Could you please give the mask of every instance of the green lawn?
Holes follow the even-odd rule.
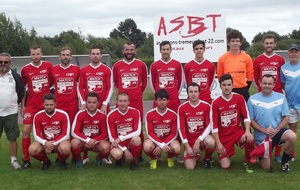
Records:
[[[73,164],[70,164],[70,158],[68,161],[68,170],[64,171],[57,166],[52,165],[48,171],[42,171],[40,163],[32,158],[32,167],[26,170],[20,171],[14,170],[10,165],[10,160],[8,152],[6,136],[4,134],[1,140],[0,165],[1,176],[0,179],[0,189],[223,189],[282,189],[287,186],[290,189],[300,189],[300,162],[297,160],[291,163],[291,172],[287,174],[283,173],[280,168],[280,164],[273,162],[274,172],[270,173],[261,169],[258,165],[254,164],[254,173],[250,174],[246,173],[242,167],[243,161],[243,152],[237,148],[237,152],[236,156],[232,157],[232,167],[230,171],[221,170],[216,160],[213,164],[213,169],[207,170],[203,168],[203,164],[201,161],[194,171],[189,171],[185,170],[183,164],[175,163],[175,168],[168,168],[166,161],[159,162],[157,170],[150,170],[148,164],[141,165],[139,170],[134,172],[130,171],[127,163],[121,168],[116,169],[113,165],[105,165],[101,168],[96,167],[95,158],[95,153],[89,153],[90,158],[90,162],[86,164],[82,170],[77,170]],[[21,164],[21,144],[19,139],[19,161]],[[51,155],[52,163],[55,159],[55,155]],[[299,152],[299,140],[297,146],[297,152]],[[145,160],[149,161],[148,157],[144,155]],[[212,156],[217,159],[216,153]]]
[[[262,170],[256,163],[254,166],[254,173],[250,174],[246,173],[243,168],[243,151],[236,147],[237,153],[232,159],[232,167],[230,171],[225,171],[220,168],[216,160],[213,164],[212,170],[204,170],[202,160],[194,171],[189,171],[185,170],[183,164],[175,163],[175,168],[168,168],[166,161],[159,162],[157,170],[150,170],[148,163],[141,165],[139,170],[134,172],[129,170],[129,164],[125,164],[122,168],[115,169],[113,165],[105,165],[101,168],[96,168],[95,153],[89,153],[90,158],[90,162],[86,164],[82,170],[77,170],[73,164],[70,164],[70,158],[68,161],[68,170],[64,171],[57,166],[52,165],[48,171],[42,171],[40,163],[32,158],[32,166],[30,169],[19,171],[14,170],[10,165],[10,159],[7,146],[8,144],[4,133],[1,140],[0,163],[0,189],[27,189],[38,189],[70,189],[74,190],[79,189],[126,189],[130,190],[141,189],[153,189],[157,190],[164,189],[183,189],[187,190],[206,189],[218,189],[222,190],[229,189],[243,189],[241,190],[253,189],[257,190],[261,189],[270,190],[287,188],[296,190],[300,189],[300,165],[299,158],[294,162],[291,163],[291,172],[287,174],[282,172],[279,163],[273,162],[274,173]],[[18,138],[19,144],[18,160],[21,165],[21,138]],[[299,155],[300,147],[298,139],[296,151]],[[51,155],[52,163],[55,159],[55,155]],[[149,158],[144,154],[144,159],[148,162]],[[152,96],[148,89],[147,96]],[[213,154],[214,159],[217,160],[217,155]],[[252,94],[253,92],[253,88],[251,88]]]

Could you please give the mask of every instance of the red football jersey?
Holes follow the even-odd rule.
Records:
[[[199,98],[204,101],[211,103],[212,99],[211,98],[211,90],[212,86],[215,76],[215,65],[206,59],[205,59],[200,63],[195,60],[193,60],[188,63],[184,66],[184,71],[186,82],[187,85],[193,82],[197,83],[200,87],[200,94]]]
[[[50,93],[50,87],[52,86],[51,75],[51,69],[52,65],[50,62],[42,61],[40,65],[36,66],[31,63],[28,64],[22,67],[21,72],[22,79],[24,83],[24,85],[27,85],[28,89],[28,96],[26,102],[26,112],[34,112],[32,113],[39,111],[43,109],[43,98],[44,94]]]
[[[168,108],[167,109],[163,114],[159,113],[156,107],[148,112],[147,113],[145,117],[146,122],[145,125],[146,130],[148,138],[154,142],[155,144],[161,148],[163,148],[163,146],[168,145],[174,140],[177,138],[177,116],[175,112]]]
[[[280,70],[281,66],[285,63],[285,61],[283,57],[275,53],[273,55],[269,56],[263,53],[256,58],[253,63],[254,71],[254,80],[259,92],[261,91],[261,87],[259,81],[261,81],[262,76],[266,74],[270,74],[274,76],[275,80],[275,85],[273,89],[273,91],[275,91],[281,93],[282,93],[282,86],[280,80]]]
[[[186,102],[181,105],[180,106],[178,110],[178,123],[179,133],[183,144],[187,142],[192,145],[193,145],[195,141],[199,138],[202,142],[206,136],[211,132],[210,117],[209,119],[210,113],[210,106],[209,104],[205,102],[200,100],[198,104],[196,106],[192,105],[189,101]]]
[[[231,138],[239,128],[240,127],[241,119],[242,117],[245,121],[250,122],[249,112],[248,111],[245,100],[244,100],[243,96],[240,95],[236,93],[232,93],[232,97],[228,100],[226,99],[222,96],[217,97],[212,103],[211,118],[212,127],[213,127],[212,133],[218,132],[220,138]]]
[[[57,106],[56,107],[63,110],[78,110],[78,101],[77,88],[77,84],[79,77],[80,68],[78,66],[71,64],[66,68],[62,67],[59,63],[58,65],[52,67],[52,75],[55,88],[55,94],[57,102]]]
[[[139,136],[141,132],[141,127],[140,114],[138,110],[134,108],[130,107],[129,107],[126,113],[124,113],[120,112],[118,108],[117,108],[113,110],[108,114],[107,119],[108,133],[110,141],[113,142],[118,138],[122,141],[118,144],[120,145],[119,147],[124,151],[126,148],[124,144],[122,144],[122,142],[132,138],[132,137]]]
[[[43,144],[43,146],[46,141],[56,141],[52,144],[56,145],[65,140],[69,139],[69,136],[70,126],[68,114],[62,110],[58,109],[55,109],[55,111],[53,115],[48,115],[45,110],[42,110],[37,113],[34,118],[33,123],[33,129],[34,139],[41,144]]]
[[[173,59],[169,60],[171,61],[166,62],[159,60],[153,63],[152,64],[150,68],[150,86],[154,92],[155,92],[160,89],[164,89],[169,93],[170,99],[170,100],[175,99],[179,99],[179,97],[178,97],[183,85],[183,70],[181,64],[177,61]]]
[[[113,91],[112,71],[109,67],[102,63],[100,63],[100,65],[96,67],[95,67],[90,64],[82,68],[80,72],[79,84],[79,88],[81,103],[85,105],[85,97],[89,92],[93,92],[97,93],[100,99],[101,104],[99,104],[99,108],[101,108],[102,104],[107,105],[110,101]]]
[[[142,97],[143,91],[144,91],[147,85],[147,77],[148,79],[147,67],[145,63],[137,59],[134,59],[129,63],[124,60],[121,60],[115,63],[112,70],[113,72],[113,80],[115,85],[118,90],[118,92],[124,92],[128,93],[131,100],[135,100],[143,98]]]
[[[106,120],[106,115],[102,113],[101,113],[99,109],[95,114],[91,114],[86,110],[81,110],[83,111],[79,111],[76,115],[73,123],[72,126],[71,134],[73,138],[76,138],[84,142],[88,143],[90,139],[93,139],[97,141],[101,141],[106,139],[108,138]]]

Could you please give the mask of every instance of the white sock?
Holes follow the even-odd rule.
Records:
[[[17,160],[17,157],[15,156],[11,156],[11,163]]]

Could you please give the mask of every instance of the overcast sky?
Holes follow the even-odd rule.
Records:
[[[23,27],[28,31],[34,26],[39,36],[53,36],[59,34],[63,31],[72,30],[76,32],[81,31],[84,35],[90,34],[96,37],[108,37],[110,32],[119,25],[119,23],[127,18],[132,18],[136,23],[139,29],[146,32],[153,32],[153,18],[156,16],[162,16],[165,14],[180,14],[184,15],[204,13],[220,13],[225,14],[227,27],[235,28],[241,31],[248,42],[251,42],[254,36],[259,32],[264,32],[270,30],[274,31],[282,35],[290,33],[294,29],[298,30],[300,26],[300,5],[299,0],[290,0],[286,1],[280,0],[208,0],[204,2],[203,0],[101,0],[97,1],[87,0],[46,0],[12,0],[4,2],[0,0],[1,4],[0,12],[4,12],[10,19],[16,18],[21,22]]]

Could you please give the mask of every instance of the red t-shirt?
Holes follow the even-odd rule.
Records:
[[[109,102],[113,92],[113,87],[112,74],[111,69],[107,66],[105,64],[101,63],[99,66],[95,67],[90,64],[82,68],[80,72],[79,84],[79,88],[81,103],[84,104],[86,100],[85,101],[85,96],[90,92],[94,92],[98,94],[100,101],[99,108],[103,105],[101,104],[107,105]]]
[[[68,114],[62,110],[58,109],[55,109],[55,111],[53,115],[48,115],[45,110],[39,111],[35,116],[33,122],[33,132],[35,140],[40,143],[43,144],[47,141],[56,141],[52,144],[57,145],[61,142],[69,139],[69,136],[70,126]]]
[[[183,143],[189,142],[188,143],[192,145],[194,144],[194,143],[204,132],[207,128],[208,131],[206,135],[207,136],[211,130],[210,121],[210,105],[207,103],[203,101],[199,101],[198,105],[194,106],[195,105],[191,105],[189,101],[188,101],[184,103],[179,107],[178,112],[179,133]],[[202,142],[205,137],[201,138]]]
[[[124,150],[126,149],[125,144],[121,143],[132,138],[133,137],[139,136],[141,132],[141,127],[140,114],[138,110],[134,108],[130,107],[128,107],[128,109],[126,113],[124,113],[120,112],[118,108],[117,108],[113,110],[107,115],[107,119],[108,133],[110,141],[113,142],[118,138],[122,141],[119,144],[121,149]]]
[[[148,138],[152,140],[155,144],[161,148],[166,145],[168,145],[174,140],[177,138],[177,116],[175,112],[168,108],[167,109],[163,114],[159,113],[156,108],[154,108],[147,113],[145,117],[146,122],[145,125],[146,130]]]
[[[97,112],[92,115],[86,110],[82,110],[77,113],[74,120],[72,127],[71,134],[73,138],[76,138],[84,142],[88,143],[89,139],[93,139],[97,141],[101,141],[106,139],[108,138],[106,120],[106,115],[97,110]]]
[[[273,89],[273,91],[275,91],[281,93],[282,93],[282,86],[280,80],[280,69],[283,64],[285,64],[285,61],[283,57],[275,53],[273,55],[269,56],[265,55],[267,54],[262,54],[257,57],[254,61],[253,63],[254,65],[254,79],[255,83],[258,88],[258,92],[262,91],[261,90],[261,87],[259,81],[261,81],[262,76],[266,74],[270,74],[274,76],[275,80],[275,85]]]
[[[160,89],[164,89],[169,93],[170,99],[170,100],[179,99],[179,94],[181,89],[183,85],[183,70],[181,64],[177,61],[173,59],[169,60],[171,61],[166,62],[159,60],[153,63],[152,64],[150,68],[150,86],[153,90],[155,92]]]
[[[248,111],[245,100],[244,100],[243,96],[240,95],[235,93],[232,93],[232,97],[228,100],[226,99],[222,96],[217,97],[212,103],[212,112],[211,123],[213,128],[212,133],[218,132],[220,139],[230,139],[236,132],[240,127],[241,119],[241,117],[246,121],[250,122],[249,112]]]
[[[128,93],[131,100],[137,100],[142,99],[142,95],[147,85],[148,75],[147,71],[147,67],[145,63],[137,59],[134,59],[129,63],[124,60],[121,60],[115,63],[112,70],[113,72],[113,80],[115,85],[118,90],[118,92],[124,92]]]
[[[80,68],[77,66],[71,64],[66,68],[63,67],[59,64],[52,67],[52,75],[55,88],[55,94],[57,102],[57,106],[56,107],[63,110],[78,110],[78,101],[77,88],[77,84],[79,77]]]
[[[211,103],[211,90],[212,86],[215,76],[215,65],[206,59],[205,59],[200,63],[194,60],[191,61],[184,66],[184,70],[186,82],[187,85],[193,82],[197,83],[200,87],[200,94],[199,98],[204,101]]]
[[[28,96],[26,102],[26,112],[32,112],[34,113],[43,109],[43,98],[44,94],[50,93],[50,87],[52,86],[51,75],[51,71],[52,65],[50,62],[42,61],[40,65],[36,66],[31,63],[28,64],[23,67],[22,66],[21,73],[22,79],[24,83],[24,85],[27,85],[28,89]]]

